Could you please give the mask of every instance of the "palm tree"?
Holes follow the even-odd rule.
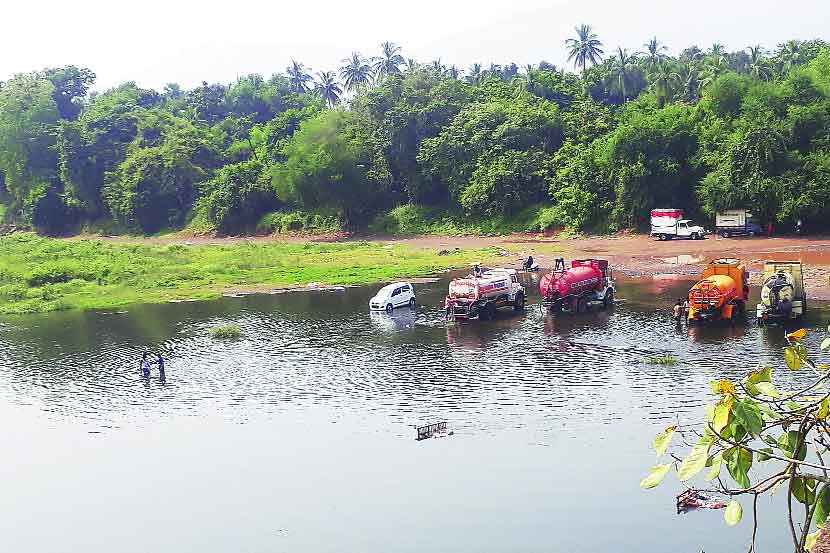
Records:
[[[583,24],[579,27],[576,27],[577,38],[570,38],[565,41],[569,51],[568,61],[573,61],[575,67],[581,67],[584,78],[587,63],[595,64],[602,59],[603,52],[602,48],[602,43],[592,29],[590,25]]]
[[[323,98],[327,101],[328,105],[331,107],[338,103],[342,90],[336,79],[336,75],[333,71],[317,72],[318,81],[315,84],[314,90]]]
[[[307,83],[313,80],[312,76],[306,72],[305,64],[292,60],[292,64],[286,69],[286,72],[289,77],[290,84],[294,91],[298,93],[308,92]]]
[[[663,44],[655,37],[654,37],[647,42],[644,46],[646,50],[641,53],[645,55],[648,62],[652,67],[657,65],[661,61],[667,57],[668,47]]]
[[[702,90],[711,84],[722,74],[728,70],[728,65],[724,56],[720,56],[708,59],[700,73],[700,89]]]
[[[413,72],[418,69],[419,65],[417,61],[412,58],[408,58],[406,61],[406,71],[409,72]]]
[[[344,84],[347,90],[351,91],[360,89],[370,84],[372,76],[372,69],[366,59],[362,57],[359,52],[353,52],[351,57],[343,60],[344,66],[341,67],[340,74],[344,80]]]
[[[465,78],[466,81],[471,84],[477,84],[481,82],[483,75],[482,71],[482,67],[480,63],[473,63],[467,71],[467,74]]]
[[[660,105],[663,105],[672,97],[681,78],[672,63],[666,60],[662,60],[656,67],[652,75],[652,87],[655,89]]]
[[[434,60],[429,64],[429,68],[435,72],[439,74],[443,74],[446,68],[445,67],[441,62],[441,58],[437,58],[439,59]]]
[[[683,69],[680,75],[684,90],[684,98],[688,101],[693,101],[697,99],[699,95],[700,85],[700,63],[696,61],[693,61],[687,64],[684,64]]]
[[[801,47],[801,42],[797,40],[790,40],[785,43],[779,44],[777,56],[781,61],[783,65],[782,69],[786,71],[790,69],[794,66],[800,64],[802,60]]]
[[[764,56],[764,49],[759,45],[748,47],[749,53],[749,62],[747,66],[748,72],[757,79],[763,80],[767,80],[771,78],[771,70]]]
[[[636,59],[636,54],[630,56],[625,49],[618,47],[618,54],[611,58],[611,74],[616,77],[617,83],[619,84],[623,97],[623,103],[627,100],[626,82],[629,77],[630,71],[633,67],[633,63]]]
[[[373,68],[378,79],[379,80],[386,76],[399,74],[401,73],[400,66],[406,64],[405,60],[401,54],[401,47],[391,42],[383,42],[381,45],[382,55],[377,57],[372,57]]]
[[[456,65],[452,65],[447,71],[449,76],[454,79],[458,79],[460,76],[461,72],[459,69]]]
[[[713,43],[706,55],[714,59],[718,59],[725,58],[725,47],[721,44],[717,43]]]
[[[502,67],[498,64],[491,62],[489,67],[484,71],[485,75],[489,76],[493,75],[501,77],[502,71]]]

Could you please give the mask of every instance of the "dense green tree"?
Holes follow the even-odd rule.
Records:
[[[53,95],[60,117],[64,119],[75,120],[81,111],[90,86],[94,83],[96,76],[90,69],[73,66],[67,66],[59,68],[47,69],[44,74],[54,86],[54,91]]]

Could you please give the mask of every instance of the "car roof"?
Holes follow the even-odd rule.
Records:
[[[395,282],[386,285],[379,290],[378,293],[391,290],[400,286],[409,285],[411,287],[410,283],[406,282]]]

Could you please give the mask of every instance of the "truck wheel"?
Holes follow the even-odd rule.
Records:
[[[668,236],[665,234],[660,234],[659,236],[659,240],[662,241],[664,241],[668,239]]]
[[[489,302],[486,306],[484,312],[486,312],[488,320],[489,319],[494,319],[496,315],[496,308],[495,303],[491,302]]]
[[[614,291],[613,289],[609,289],[606,293],[604,298],[603,301],[605,308],[609,308],[613,306],[614,304]]]
[[[520,293],[515,296],[513,308],[515,312],[524,311],[525,299],[523,294]]]
[[[690,237],[693,240],[697,240],[699,239],[699,235],[696,233],[692,233]]]
[[[409,302],[409,307],[411,310],[415,310],[416,306],[416,302],[415,298],[411,298]]]
[[[586,299],[582,297],[580,297],[577,301],[577,313],[581,314],[587,312],[587,308],[588,308]]]
[[[729,238],[729,233],[725,231],[722,231],[719,233],[722,238]]]

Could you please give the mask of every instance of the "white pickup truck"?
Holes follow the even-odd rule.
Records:
[[[708,232],[702,227],[694,224],[691,220],[683,219],[683,211],[679,209],[655,209],[651,211],[651,227],[650,236],[656,237],[660,240],[667,240],[675,238],[686,238],[696,240],[703,239]]]

